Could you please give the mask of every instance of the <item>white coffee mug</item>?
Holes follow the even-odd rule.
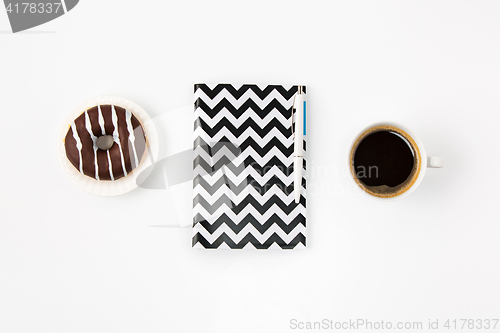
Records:
[[[400,124],[392,122],[380,122],[367,127],[361,131],[355,138],[351,146],[349,153],[349,167],[351,171],[351,177],[359,189],[364,193],[374,199],[384,201],[394,201],[405,197],[412,193],[419,185],[424,177],[427,168],[441,168],[444,164],[444,159],[439,156],[427,156],[424,146],[420,139],[416,136],[414,132]],[[359,144],[368,135],[379,131],[393,131],[402,136],[411,144],[414,157],[417,161],[416,166],[408,178],[408,182],[398,190],[388,194],[375,193],[358,178],[354,165],[354,155]],[[386,189],[390,189],[386,185]]]

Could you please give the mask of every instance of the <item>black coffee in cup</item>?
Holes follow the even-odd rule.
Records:
[[[360,187],[367,192],[377,197],[386,198],[394,197],[403,193],[411,187],[416,180],[420,170],[421,162],[420,153],[416,144],[412,138],[403,130],[393,126],[385,125],[378,125],[367,130],[358,137],[352,149],[350,157],[351,172],[354,178]]]

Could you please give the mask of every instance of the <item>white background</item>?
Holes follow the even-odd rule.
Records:
[[[500,1],[185,1],[109,1],[84,0],[63,17],[23,33],[11,34],[6,12],[0,9],[1,190],[0,195],[0,332],[290,332],[290,319],[301,321],[365,319],[373,321],[423,321],[439,319],[441,328],[445,320],[500,318],[500,232],[498,212],[499,171],[498,136],[500,97]],[[190,228],[158,228],[149,226],[172,224],[175,214],[169,191],[138,189],[117,198],[94,197],[78,189],[64,175],[56,157],[56,138],[65,117],[74,106],[90,97],[106,94],[119,95],[137,102],[153,117],[191,103],[194,82],[226,82],[306,84],[308,88],[308,143],[310,167],[308,210],[308,248],[303,251],[192,251]],[[397,121],[413,129],[424,143],[428,153],[446,156],[446,168],[429,170],[419,188],[406,199],[384,204],[358,195],[346,174],[348,148],[355,134],[370,123],[384,120]]]

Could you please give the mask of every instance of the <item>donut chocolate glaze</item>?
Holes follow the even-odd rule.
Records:
[[[65,144],[66,156],[73,166],[81,173],[97,180],[106,181],[113,181],[125,177],[139,165],[145,152],[146,146],[146,137],[142,126],[137,118],[129,111],[121,107],[113,105],[98,105],[85,111],[73,121],[65,137]],[[97,145],[97,139],[105,135],[112,136],[114,142],[109,150],[100,150]]]

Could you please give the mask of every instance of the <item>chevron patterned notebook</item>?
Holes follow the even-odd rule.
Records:
[[[194,88],[195,120],[194,124],[193,199],[193,233],[192,244],[194,248],[219,249],[241,249],[246,248],[269,249],[283,249],[304,248],[306,244],[305,234],[306,228],[306,162],[304,158],[303,174],[300,203],[296,204],[294,200],[293,185],[293,159],[292,110],[294,97],[297,91],[297,86],[270,85],[266,86],[219,84],[214,85],[196,84]]]

